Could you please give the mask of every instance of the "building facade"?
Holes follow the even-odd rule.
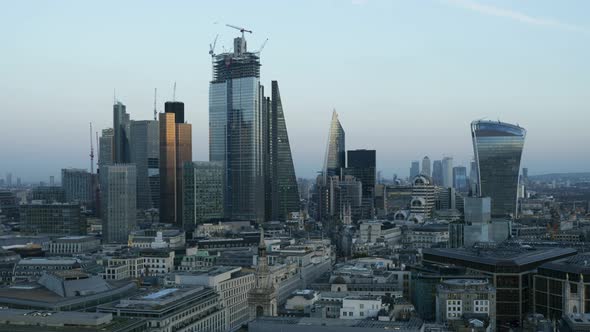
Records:
[[[65,197],[67,202],[79,202],[83,204],[87,204],[94,201],[93,180],[92,174],[83,169],[62,169],[61,171],[62,181],[62,186],[65,192]]]
[[[346,167],[345,152],[345,132],[338,118],[338,113],[334,110],[332,114],[332,119],[331,121],[329,135],[323,170],[323,175],[324,183],[327,182],[328,177],[337,176],[341,176],[341,170]]]
[[[155,120],[145,120],[141,121],[131,121],[130,128],[131,135],[130,153],[131,163],[136,164],[137,180],[137,209],[142,210],[159,207],[159,198],[160,194],[159,181],[159,123]]]
[[[479,196],[491,197],[492,215],[501,217],[508,216],[517,217],[517,197],[520,163],[526,135],[526,130],[519,126],[501,122],[489,121],[475,121],[471,123],[471,128],[478,179],[478,192]]]
[[[103,241],[106,243],[127,243],[129,232],[136,227],[136,192],[137,188],[136,181],[136,167],[132,164],[116,164],[104,167],[100,174],[101,186],[101,199],[103,218]]]
[[[80,203],[64,203],[42,204],[33,203],[21,206],[22,233],[27,234],[38,234],[66,236],[73,235],[81,235],[86,234],[86,217],[80,212]]]
[[[183,214],[184,230],[193,230],[200,224],[210,222],[223,220],[224,216],[224,170],[222,162],[187,162],[184,167],[183,178],[184,176]]]

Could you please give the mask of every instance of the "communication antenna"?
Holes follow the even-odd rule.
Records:
[[[154,91],[154,120],[157,120],[157,88],[155,88]]]
[[[90,122],[90,160],[90,164],[91,174],[95,173],[94,172],[94,150],[92,136],[92,123]]]

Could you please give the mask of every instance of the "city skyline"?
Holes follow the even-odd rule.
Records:
[[[295,170],[298,177],[312,178],[321,169],[332,108],[336,109],[347,135],[347,149],[377,149],[377,168],[387,178],[407,175],[409,162],[428,156],[433,160],[453,155],[454,166],[468,166],[473,156],[469,127],[472,120],[487,118],[526,126],[528,134],[521,165],[529,168],[531,174],[586,171],[590,161],[571,141],[590,142],[590,134],[584,127],[588,70],[583,61],[590,53],[586,42],[590,35],[581,18],[580,2],[576,10],[546,3],[528,9],[526,4],[498,3],[499,11],[475,1],[434,1],[422,5],[367,1],[288,4],[293,13],[309,13],[307,23],[296,25],[296,18],[263,18],[241,3],[234,4],[239,15],[225,13],[223,17],[209,18],[219,5],[208,3],[204,9],[194,4],[146,5],[146,16],[119,23],[116,18],[129,16],[135,3],[118,4],[111,23],[102,30],[91,27],[109,10],[108,5],[95,6],[72,3],[65,10],[39,2],[11,4],[11,16],[3,17],[3,24],[17,27],[10,42],[0,47],[9,65],[0,86],[0,95],[13,121],[1,121],[0,130],[16,142],[0,146],[0,177],[9,172],[29,182],[47,180],[65,167],[89,168],[88,122],[92,121],[97,132],[112,126],[112,88],[135,120],[153,119],[153,88],[158,88],[158,111],[163,112],[164,101],[172,100],[172,82],[178,82],[177,98],[186,103],[186,116],[193,125],[193,160],[208,160],[208,85],[211,78],[211,61],[207,47],[219,32],[217,52],[228,49],[237,32],[224,24],[242,24],[255,32],[248,36],[249,49],[258,49],[267,37],[261,83],[269,86],[271,78],[280,81]],[[330,9],[335,15],[327,21],[309,7],[314,6],[320,13]],[[455,34],[467,23],[474,31],[460,37]],[[177,14],[179,24],[157,18]],[[278,10],[272,2],[260,2],[271,10]],[[355,18],[354,28],[344,24],[347,19]],[[350,71],[349,78],[340,71],[345,64]],[[117,56],[110,55],[113,49],[121,49]],[[436,15],[424,9],[438,9]]]

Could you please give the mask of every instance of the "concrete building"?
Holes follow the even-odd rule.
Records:
[[[340,319],[360,319],[375,318],[380,310],[384,307],[380,296],[371,296],[367,295],[365,296],[349,296],[344,298],[342,302],[342,307],[340,310]]]
[[[81,267],[80,261],[74,258],[52,257],[50,258],[24,258],[19,261],[14,268],[13,281],[33,281],[37,280],[45,273],[67,270],[77,269]]]
[[[420,249],[429,248],[435,246],[446,245],[449,240],[449,231],[448,224],[430,224],[428,225],[417,225],[409,228],[402,236],[402,243],[408,248]]]
[[[91,173],[84,169],[76,169],[70,168],[61,170],[61,183],[65,193],[66,202],[78,202],[85,205],[94,202],[93,177]]]
[[[99,312],[111,313],[116,317],[130,317],[147,319],[149,331],[157,332],[178,331],[199,331],[222,332],[229,330],[226,323],[226,311],[223,307],[218,294],[212,289],[199,286],[197,287],[175,288],[165,288],[147,295],[140,295],[97,307]]]
[[[100,173],[101,187],[101,199],[103,219],[103,242],[108,243],[127,243],[129,232],[135,228],[136,224],[136,192],[137,188],[136,179],[136,169],[135,165],[129,164],[105,165]]]
[[[248,292],[248,305],[250,308],[250,317],[251,319],[262,316],[276,316],[278,312],[277,309],[278,304],[277,299],[277,289],[274,281],[272,277],[267,258],[266,245],[264,241],[264,232],[262,228],[260,228],[260,239],[258,247],[258,256],[255,277],[255,286]]]
[[[431,164],[430,158],[427,156],[425,156],[422,161],[422,166],[420,174],[427,175],[425,176],[432,177]]]
[[[248,306],[248,294],[255,284],[255,278],[253,273],[245,272],[239,267],[230,267],[216,266],[198,271],[194,271],[189,274],[174,274],[174,284],[179,285],[199,285],[213,288],[219,295],[225,309],[226,309],[227,331],[235,331],[239,329],[250,320],[250,310]]]
[[[254,332],[273,332],[277,331],[286,332],[300,332],[303,330],[322,332],[374,332],[388,330],[404,332],[422,332],[426,331],[424,322],[418,318],[413,318],[407,321],[360,320],[356,319],[350,320],[327,318],[297,317],[263,317],[257,319],[249,324],[249,331]]]
[[[436,309],[437,310],[436,319],[438,323],[447,323],[459,325],[463,325],[465,319],[477,319],[485,323],[485,327],[489,327],[489,331],[496,331],[495,325],[496,317],[495,313],[496,307],[496,290],[488,281],[479,279],[449,279],[441,282],[437,288]]]
[[[66,196],[65,191],[62,187],[52,186],[45,187],[38,187],[34,188],[31,192],[31,201],[41,201],[45,203],[66,203]]]
[[[100,170],[103,166],[112,165],[114,162],[113,148],[114,144],[114,132],[113,128],[109,128],[101,130],[103,131],[99,140],[99,149],[98,164]]]
[[[402,232],[400,227],[396,227],[395,224],[390,223],[386,223],[378,221],[363,221],[359,226],[360,236],[360,240],[365,243],[370,243],[383,242],[389,244],[395,244],[401,242]]]
[[[420,162],[418,161],[413,161],[411,162],[410,173],[409,178],[410,180],[414,178],[420,174]]]
[[[431,218],[435,205],[435,195],[436,191],[434,185],[432,185],[430,178],[423,175],[419,175],[412,179],[412,198],[410,204],[410,211],[411,215],[409,218],[417,223],[423,222],[427,219]]]
[[[32,204],[20,205],[21,212],[22,228],[22,233],[30,235],[35,235],[40,234],[58,236],[65,236],[82,235],[86,234],[86,218],[81,212],[79,203],[60,203],[46,204],[34,202]]]
[[[166,248],[180,249],[185,247],[185,234],[183,231],[176,229],[150,229],[146,230],[138,230],[130,232],[128,239],[128,245],[133,248],[149,248],[153,249]]]
[[[67,236],[52,240],[48,246],[48,251],[50,255],[58,255],[66,256],[89,253],[96,252],[100,247],[100,239],[90,236]]]
[[[443,181],[442,186],[446,188],[453,187],[453,158],[451,157],[444,157],[442,161],[442,175],[443,175],[442,179]]]

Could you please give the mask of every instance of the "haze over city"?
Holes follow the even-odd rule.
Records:
[[[154,88],[158,88],[158,111],[163,111],[163,103],[172,99],[172,84],[177,83],[176,99],[185,102],[187,121],[193,124],[193,160],[208,160],[208,92],[212,69],[208,46],[219,33],[216,51],[230,50],[237,32],[224,24],[236,24],[254,30],[247,37],[249,50],[256,50],[269,38],[261,55],[261,83],[270,87],[270,80],[278,79],[297,177],[312,177],[322,168],[332,108],[337,110],[346,134],[348,148],[377,149],[377,168],[386,177],[408,175],[410,162],[426,155],[437,160],[446,155],[454,157],[455,165],[469,166],[473,153],[469,123],[482,118],[517,123],[528,130],[522,163],[532,174],[587,171],[590,159],[585,146],[590,140],[587,128],[590,78],[590,25],[586,18],[590,4],[581,0],[564,3],[546,1],[524,2],[498,1],[493,4],[467,0],[410,2],[357,0],[353,1],[258,1],[174,2],[116,1],[85,2],[73,1],[26,1],[4,2],[0,14],[0,51],[1,57],[0,98],[3,102],[0,153],[0,174],[11,172],[27,181],[47,180],[49,175],[58,176],[62,167],[89,168],[89,121],[97,132],[112,125],[113,89],[135,119],[152,119]]]

